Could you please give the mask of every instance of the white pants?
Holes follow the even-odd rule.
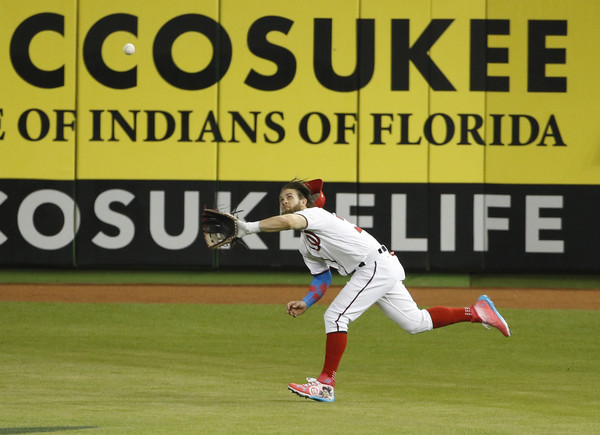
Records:
[[[397,257],[387,252],[379,255],[376,259],[357,269],[350,280],[343,288],[328,308],[324,316],[326,333],[339,332],[347,332],[349,323],[355,320],[376,302],[384,314],[395,322],[403,329],[412,334],[431,330],[433,326],[431,317],[427,310],[419,309],[412,297],[402,282],[404,271]]]

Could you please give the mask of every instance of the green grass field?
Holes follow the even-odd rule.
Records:
[[[297,397],[286,390],[287,383],[303,381],[304,377],[318,375],[322,366],[324,346],[322,317],[325,307],[318,304],[298,319],[287,317],[280,305],[78,304],[1,302],[0,307],[0,434],[15,433],[58,432],[89,434],[288,433],[379,434],[383,433],[446,434],[493,434],[600,433],[599,408],[600,319],[596,311],[542,310],[502,310],[514,333],[508,340],[495,330],[487,330],[479,325],[460,324],[414,336],[408,335],[381,314],[375,306],[351,326],[348,348],[339,369],[335,403],[319,403]]]

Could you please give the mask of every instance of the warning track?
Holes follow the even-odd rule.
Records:
[[[89,303],[189,303],[208,304],[212,303],[225,304],[284,304],[291,300],[301,299],[306,293],[306,286],[292,285],[170,285],[127,284],[123,285],[109,284],[0,284],[0,301],[23,301]],[[552,309],[575,309],[596,310],[600,309],[600,290],[582,289],[559,289],[471,288],[431,288],[417,287],[409,289],[419,306],[427,307],[436,305],[457,306],[470,305],[480,294],[488,294],[500,308]],[[341,287],[333,285],[318,304],[329,304],[337,294]]]

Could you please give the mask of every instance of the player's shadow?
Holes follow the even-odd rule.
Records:
[[[0,434],[18,434],[39,433],[56,432],[74,430],[93,429],[100,428],[97,426],[55,426],[53,427],[24,427],[0,428]]]

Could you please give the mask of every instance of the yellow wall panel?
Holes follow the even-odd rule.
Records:
[[[230,0],[223,0],[221,4],[221,21],[231,37],[234,53],[231,65],[219,86],[219,120],[224,125],[223,140],[220,145],[218,172],[221,180],[248,180],[285,181],[295,177],[308,178],[320,177],[331,181],[356,182],[357,152],[357,91],[342,92],[326,88],[316,77],[313,64],[315,18],[331,18],[332,38],[332,61],[334,71],[340,75],[352,75],[356,61],[356,19],[358,15],[358,0],[309,0],[301,2],[276,2],[261,0],[246,3]],[[264,90],[267,84],[250,86],[246,82],[251,71],[263,76],[275,76],[279,69],[274,62],[254,53],[248,48],[248,32],[262,28],[258,21],[268,16],[275,17],[270,23],[262,22],[268,32],[254,38],[277,46],[276,51],[288,53],[275,58],[282,65],[287,65],[291,71],[276,89]],[[235,139],[233,131],[234,125],[232,111],[243,117],[256,133],[256,138],[249,136],[235,123]],[[348,128],[340,141],[336,128],[339,118],[344,118]]]
[[[361,2],[361,19],[375,19],[375,67],[373,78],[361,91],[359,96],[360,128],[359,159],[359,182],[427,182],[428,166],[428,149],[419,127],[424,124],[429,112],[428,83],[412,64],[409,67],[408,89],[392,90],[392,59],[394,55],[391,48],[392,30],[392,19],[409,19],[409,38],[411,46],[428,26],[430,18],[429,4],[426,2],[373,0]],[[403,118],[410,127],[403,129]]]
[[[493,36],[493,44],[509,49],[509,63],[502,65],[494,65],[495,74],[510,77],[510,92],[494,92],[487,95],[487,114],[502,114],[502,145],[488,145],[486,157],[486,181],[491,183],[550,184],[600,184],[600,155],[598,151],[600,140],[596,108],[600,93],[597,76],[598,64],[597,48],[600,44],[600,36],[597,31],[596,21],[600,13],[600,2],[589,1],[575,3],[563,0],[527,2],[509,1],[488,1],[488,15],[490,19],[510,20],[510,36]],[[544,83],[528,66],[531,56],[549,57],[542,74],[551,79],[564,79],[565,91],[531,91],[527,82]],[[542,32],[529,28],[532,20],[544,20],[547,36],[538,36],[535,50],[529,48],[529,40]],[[520,127],[520,138],[513,140],[513,124]],[[532,126],[539,128],[537,135],[532,133]],[[489,128],[487,132],[489,142],[493,133]],[[562,26],[567,34],[556,34],[562,32]]]
[[[80,0],[80,33],[78,48],[82,53],[95,49],[89,37],[102,27],[102,20],[109,20],[105,27],[115,26],[116,30],[96,39],[101,41],[101,58],[109,70],[121,73],[134,69],[135,83],[113,84],[108,78],[99,80],[94,76],[105,68],[97,62],[87,62],[82,55],[78,61],[78,156],[77,177],[83,179],[161,179],[208,180],[216,178],[217,143],[209,132],[210,120],[216,117],[217,83],[201,89],[182,89],[184,80],[176,81],[178,75],[198,73],[205,70],[213,56],[213,48],[208,38],[199,29],[204,29],[202,23],[218,22],[217,1],[198,2],[193,0],[172,2],[167,9],[162,3],[153,5],[143,0],[134,0],[125,4],[114,0],[104,1]],[[155,60],[157,40],[168,41],[159,49],[162,55],[173,59],[173,81],[166,80],[158,67],[164,67],[170,62]],[[127,56],[122,47],[129,41],[136,46],[135,54]],[[109,18],[114,14],[125,14],[121,21]],[[137,33],[131,23],[137,26]]]
[[[0,126],[0,178],[15,178],[69,180],[74,178],[75,126],[75,48],[77,21],[76,0],[58,0],[50,3],[40,0],[32,0],[25,2],[3,2],[0,17]]]
[[[449,118],[443,118],[439,115],[435,119],[433,135],[439,145],[430,143],[429,148],[429,181],[435,183],[482,183],[484,179],[484,168],[485,146],[478,142],[485,141],[486,136],[485,101],[485,92],[470,90],[471,28],[472,19],[485,19],[485,0],[433,0],[432,5],[432,19],[451,19],[452,23],[433,46],[430,52],[431,57],[456,90],[450,91],[430,91],[430,116],[443,113]],[[453,128],[453,135],[447,144],[445,138],[449,136]]]

